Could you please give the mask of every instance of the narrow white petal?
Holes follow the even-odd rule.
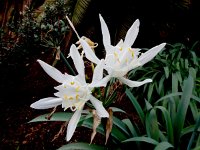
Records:
[[[103,59],[102,59],[99,64],[98,63],[94,70],[93,75],[92,83],[93,82],[95,82],[101,80],[103,77],[103,71],[105,63]]]
[[[142,81],[134,81],[127,79],[123,77],[119,77],[118,79],[122,82],[130,87],[138,87],[142,85],[147,83],[152,82],[152,79],[146,79]]]
[[[60,71],[46,63],[41,60],[37,60],[46,73],[55,80],[60,83],[63,83],[65,79],[64,73],[63,75]]]
[[[85,77],[85,69],[84,71],[85,68],[83,60],[76,47],[73,43],[72,46],[70,48],[70,55],[73,60],[75,66],[77,71],[81,76]]]
[[[105,49],[107,53],[111,53],[108,51],[110,50],[109,46],[110,48],[111,43],[109,30],[102,16],[99,14],[100,21],[101,25],[102,34],[103,38],[103,42]]]
[[[161,44],[156,46],[152,48],[146,52],[142,54],[141,55],[138,59],[141,64],[142,65],[143,65],[151,60],[163,49],[166,44],[167,43],[163,43]]]
[[[82,46],[85,53],[87,59],[96,64],[98,64],[100,61],[96,56],[92,49],[91,48],[85,40],[81,39],[80,38],[80,42]]]
[[[83,109],[79,110],[77,109],[71,118],[68,125],[67,130],[66,140],[69,141],[73,135],[79,121],[81,116],[82,110]]]
[[[98,81],[94,81],[90,84],[88,86],[92,88],[95,87],[106,87],[106,86],[108,82],[111,78],[111,77],[112,76],[108,75],[102,79]]]
[[[124,42],[124,47],[131,47],[135,41],[135,40],[137,37],[139,31],[139,27],[140,23],[138,19],[132,24],[132,25],[127,32]]]
[[[55,107],[62,104],[62,99],[61,98],[49,97],[48,98],[44,98],[37,101],[30,105],[32,106],[29,107],[36,109],[47,109]]]
[[[97,99],[93,96],[91,94],[90,99],[91,102],[95,108],[97,112],[97,115],[100,117],[107,117],[108,119],[109,115],[105,108],[103,107],[102,102]]]

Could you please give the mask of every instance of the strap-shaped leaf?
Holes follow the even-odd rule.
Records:
[[[169,148],[173,148],[173,145],[169,144],[171,143],[166,142],[162,142],[158,144],[154,149],[155,150],[167,150]]]
[[[57,149],[58,150],[76,150],[74,149],[81,150],[106,150],[107,148],[103,146],[92,144],[80,142],[76,143],[73,143],[67,144]]]

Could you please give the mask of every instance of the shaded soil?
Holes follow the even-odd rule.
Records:
[[[28,122],[37,116],[46,113],[48,113],[48,111],[40,111],[31,109],[28,105],[22,105],[16,106],[18,105],[3,104],[1,103],[0,117],[1,121],[0,130],[0,140],[1,138],[0,145],[0,149],[5,150],[23,149],[24,150],[28,149],[47,150],[54,150],[58,148],[67,143],[65,140],[65,131],[64,133],[60,135],[53,142],[54,136],[59,132],[61,125],[62,127],[63,122],[48,122],[28,123]],[[91,130],[87,129],[88,128],[78,127],[74,135],[70,142],[75,142],[79,141],[84,142],[89,142],[90,138]],[[99,139],[98,137],[95,139]],[[95,141],[93,142],[97,142],[97,140]]]

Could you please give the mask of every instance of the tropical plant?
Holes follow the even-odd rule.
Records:
[[[196,48],[199,42],[195,42],[191,48],[187,47],[183,44],[182,43],[168,44],[163,51],[158,54],[151,62],[144,66],[136,69],[129,72],[129,78],[133,79],[136,78],[140,78],[140,80],[142,80],[149,77],[152,77],[153,82],[133,90],[134,94],[135,95],[140,96],[135,93],[141,92],[145,93],[149,102],[155,102],[155,99],[163,96],[169,93],[173,92],[177,92],[177,91],[182,89],[183,87],[183,82],[186,77],[190,74],[191,74],[194,79],[195,83],[195,87],[194,91],[195,95],[199,96],[199,74],[200,76],[199,67],[200,59],[197,55],[196,52]],[[173,88],[168,88],[168,87],[172,87]]]

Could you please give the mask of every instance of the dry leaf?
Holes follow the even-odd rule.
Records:
[[[46,116],[45,119],[50,120],[52,116],[55,112],[57,107],[54,107],[54,108],[51,113]]]
[[[101,118],[97,115],[96,110],[92,110],[93,118],[93,131],[91,135],[91,139],[90,144],[91,144],[96,134],[96,129],[101,122]]]
[[[59,136],[63,134],[67,126],[68,122],[67,120],[61,127],[58,133],[56,134],[51,142],[55,141]]]
[[[110,134],[112,130],[113,122],[113,112],[111,108],[109,108],[108,110],[109,116],[108,120],[107,118],[106,129],[106,138],[105,145],[106,145]]]

